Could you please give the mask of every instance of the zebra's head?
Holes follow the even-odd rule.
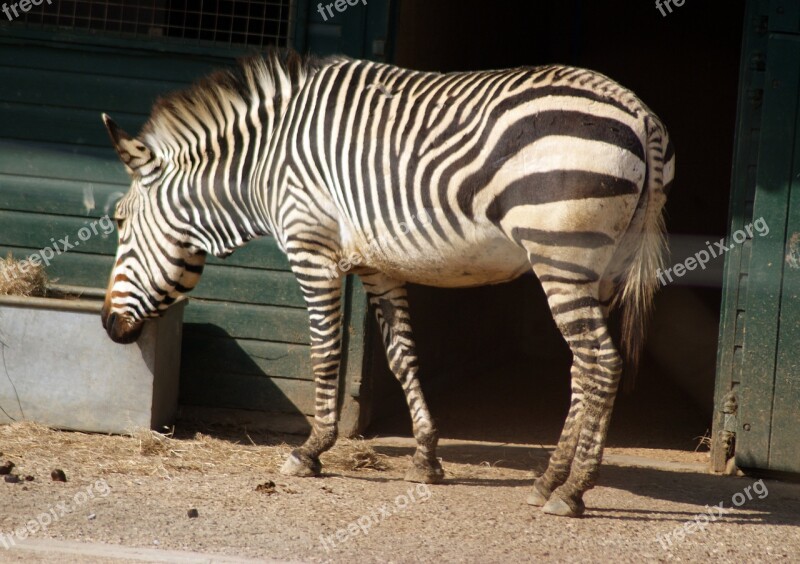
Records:
[[[103,118],[113,144],[131,178],[131,187],[116,205],[115,218],[117,223],[119,239],[115,262],[110,277],[101,314],[103,326],[112,340],[119,343],[132,343],[139,337],[145,319],[158,316],[182,295],[194,288],[202,273],[206,255],[193,232],[185,215],[175,201],[179,195],[168,188],[175,175],[170,163],[160,157],[146,142],[129,136],[104,114]]]

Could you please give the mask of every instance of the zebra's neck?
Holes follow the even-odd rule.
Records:
[[[225,256],[251,239],[271,233],[271,221],[264,205],[262,190],[258,189],[259,168],[263,166],[273,133],[290,100],[322,63],[312,59],[305,59],[292,52],[272,51],[263,57],[259,56],[243,61],[235,68],[214,73],[187,90],[172,94],[158,102],[142,133],[144,141],[157,152],[173,177],[166,186],[175,193],[167,195],[171,201],[180,203],[184,220],[206,251],[217,256]]]

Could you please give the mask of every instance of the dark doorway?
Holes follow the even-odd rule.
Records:
[[[636,92],[666,123],[677,151],[677,180],[667,205],[667,223],[673,250],[670,265],[726,234],[744,3],[721,6],[689,2],[664,15],[651,3],[592,2],[577,0],[560,3],[528,0],[489,3],[472,0],[399,0],[397,16],[396,63],[404,67],[437,71],[470,70],[563,62],[600,71]],[[411,302],[420,353],[422,380],[442,436],[454,438],[551,443],[557,439],[569,401],[569,354],[547,310],[541,289],[532,275],[502,286],[466,290],[412,289]],[[698,277],[686,277],[661,289],[645,355],[634,392],[620,394],[609,438],[609,445],[692,449],[711,426],[723,259],[719,259]],[[409,434],[411,426],[400,389],[385,369],[385,360],[376,355],[381,365],[376,377],[371,433]]]

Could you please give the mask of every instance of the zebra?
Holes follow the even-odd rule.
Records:
[[[315,413],[309,438],[289,455],[280,472],[295,476],[318,476],[321,455],[337,441],[337,384],[342,357],[342,274],[359,275],[378,321],[389,365],[405,392],[417,446],[405,480],[438,484],[445,475],[436,453],[438,434],[422,392],[406,285],[412,283],[443,287],[463,287],[503,283],[532,270],[544,289],[551,313],[572,354],[570,406],[563,430],[545,471],[535,481],[527,502],[550,515],[579,516],[586,510],[582,495],[596,483],[609,422],[623,367],[635,369],[666,248],[663,208],[674,178],[675,154],[664,124],[631,92],[598,72],[558,65],[475,72],[429,73],[339,56],[321,59],[282,49],[240,60],[237,67],[212,73],[189,88],[160,98],[138,137],[131,137],[103,113],[109,136],[131,178],[131,188],[116,206],[119,244],[102,311],[102,323],[112,340],[124,344],[137,339],[145,319],[155,317],[198,284],[208,254],[223,258],[255,237],[272,236],[286,256],[307,303],[315,393]],[[622,321],[619,338],[612,337],[608,323],[610,312],[618,310]]]

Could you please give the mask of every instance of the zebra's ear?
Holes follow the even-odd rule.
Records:
[[[159,166],[158,159],[153,152],[144,142],[132,137],[117,125],[107,114],[103,113],[102,117],[114,147],[124,165],[131,175],[147,175]]]

